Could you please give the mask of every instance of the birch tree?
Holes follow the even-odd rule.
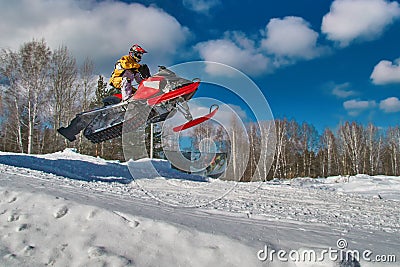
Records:
[[[5,141],[11,144],[15,142],[16,147],[16,151],[24,153],[23,139],[22,137],[23,125],[21,116],[22,101],[23,97],[18,91],[18,84],[20,80],[19,71],[19,57],[18,53],[11,50],[7,50],[3,49],[1,52],[0,61],[0,73],[2,77],[3,77],[7,84],[4,88],[5,102],[7,113],[7,124],[9,132],[7,135],[9,139]]]
[[[400,161],[400,126],[395,126],[397,127],[390,127],[387,131],[387,139],[388,153],[389,163],[391,174],[394,175],[400,175],[400,169],[399,171]]]
[[[286,167],[285,160],[285,148],[287,144],[288,139],[287,138],[288,124],[286,119],[282,120],[275,120],[276,137],[276,141],[275,164],[273,173],[273,177],[284,177],[286,173],[283,173],[283,169],[284,171]]]
[[[330,129],[325,129],[321,139],[321,148],[324,152],[325,156],[326,164],[324,162],[321,165],[324,167],[322,173],[323,176],[330,176],[334,174],[335,174],[334,168],[335,162],[336,152],[337,154],[335,147],[335,137],[333,133]],[[325,171],[325,166],[326,165],[326,169]]]
[[[236,116],[232,115],[230,119],[229,127],[227,129],[228,134],[229,138],[230,152],[230,157],[231,159],[226,172],[227,174],[227,179],[238,181],[240,181],[244,178],[244,174],[249,160],[249,139],[245,128],[240,119]]]
[[[379,133],[379,131],[377,127],[370,123],[367,127],[366,130],[366,152],[368,152],[365,157],[365,158],[368,162],[369,169],[367,171],[369,174],[374,175],[378,172],[379,167],[379,163],[381,159],[382,149],[382,137]]]
[[[62,46],[53,52],[51,61],[50,72],[50,86],[51,92],[50,96],[53,113],[53,128],[57,129],[64,124],[67,124],[70,118],[77,95],[75,84],[77,72],[76,63],[74,59],[65,46]],[[59,141],[62,140],[54,130],[53,140],[57,150],[59,147]]]
[[[303,169],[302,175],[305,176],[311,176],[311,170],[315,155],[315,151],[317,151],[318,141],[318,134],[315,128],[307,123],[303,123],[301,127],[300,136],[300,142],[302,150],[301,152],[302,158],[302,171]]]
[[[259,178],[265,181],[266,180],[273,177],[268,177],[271,167],[273,163],[274,159],[276,144],[276,137],[275,124],[273,120],[269,121],[260,121],[260,129],[262,138],[261,141],[261,145],[260,158],[261,160],[259,164]]]
[[[19,72],[21,81],[19,84],[19,90],[26,95],[26,102],[23,108],[27,111],[28,121],[27,148],[27,154],[32,154],[34,129],[39,123],[39,115],[43,107],[48,99],[46,98],[48,87],[48,77],[51,52],[44,40],[40,41],[32,41],[24,44],[20,50],[20,59]]]
[[[79,77],[78,90],[76,93],[77,97],[78,95],[79,103],[78,102],[80,112],[87,111],[89,108],[91,103],[94,98],[96,90],[96,83],[94,77],[94,64],[89,58],[85,58],[85,59],[80,69],[79,73]],[[85,146],[82,131],[79,135],[78,142],[79,151],[83,151],[88,145],[87,141]],[[103,154],[104,151],[104,141],[101,145],[101,150]],[[99,80],[97,84],[99,86]]]
[[[81,101],[81,111],[85,111],[89,108],[95,93],[96,89],[96,84],[94,78],[94,65],[93,61],[88,58],[86,58],[83,63],[80,69],[80,80],[79,87],[80,89],[79,93]],[[103,86],[106,85],[103,80],[103,76],[100,76],[102,80]]]
[[[33,40],[22,45],[18,52],[6,51],[3,50],[2,57],[2,75],[6,76],[10,84],[9,91],[11,97],[14,104],[13,110],[16,114],[16,126],[18,134],[17,138],[20,151],[24,153],[24,135],[26,135],[26,152],[29,154],[33,152],[34,144],[34,139],[35,129],[37,134],[41,134],[40,115],[45,113],[43,108],[48,100],[46,96],[48,91],[48,70],[51,53],[44,40],[38,41]]]
[[[363,127],[354,122],[351,123],[347,122],[339,128],[339,135],[343,142],[344,147],[344,151],[349,158],[349,162],[352,169],[357,175],[363,170],[362,166],[363,160],[363,155],[365,147],[365,142],[364,138]]]
[[[249,139],[249,162],[246,171],[246,181],[253,181],[253,176],[254,176],[256,172],[258,177],[254,177],[256,181],[257,180],[261,179],[260,174],[260,170],[258,170],[258,164],[260,159],[261,147],[261,140],[260,131],[258,123],[250,123],[247,130]]]

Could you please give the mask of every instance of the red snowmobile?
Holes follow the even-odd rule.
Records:
[[[70,123],[68,127],[62,127],[57,130],[63,136],[70,141],[76,140],[76,135],[83,131],[83,135],[93,143],[98,143],[121,136],[122,134],[123,125],[129,123],[129,127],[125,126],[125,130],[134,131],[150,123],[155,123],[163,121],[179,112],[183,114],[187,121],[186,123],[174,127],[173,130],[177,132],[190,128],[212,118],[218,110],[218,106],[214,105],[210,108],[210,113],[199,118],[193,119],[188,106],[187,101],[192,98],[198,88],[200,83],[200,79],[195,79],[191,81],[180,77],[170,70],[161,66],[158,73],[145,79],[138,85],[138,89],[134,95],[126,101],[121,101],[121,95],[117,94],[103,99],[104,106],[96,109],[78,114]]]

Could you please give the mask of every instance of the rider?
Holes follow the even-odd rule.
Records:
[[[148,53],[139,45],[135,44],[129,49],[129,54],[122,57],[116,62],[114,70],[110,79],[109,84],[116,88],[121,90],[122,96],[122,100],[124,101],[128,99],[135,93],[137,89],[133,87],[131,83],[134,79],[138,84],[144,79],[150,77],[150,72],[146,64],[139,64],[144,53]]]

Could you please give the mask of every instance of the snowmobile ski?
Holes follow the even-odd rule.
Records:
[[[219,106],[217,105],[212,105],[210,108],[210,113],[207,114],[207,115],[199,117],[195,119],[189,121],[179,126],[174,127],[173,130],[175,132],[179,132],[195,126],[204,122],[210,119],[215,115],[219,108]],[[214,107],[214,110],[211,109]]]

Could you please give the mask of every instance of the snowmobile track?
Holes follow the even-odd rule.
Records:
[[[145,104],[138,102],[131,102],[128,106],[125,116],[120,122],[112,126],[99,131],[93,133],[89,130],[85,130],[84,135],[88,139],[93,143],[99,143],[122,136],[123,132],[129,132],[137,130],[141,126],[145,125],[148,118],[149,110],[152,109]]]
[[[85,134],[85,137],[91,141],[93,143],[100,143],[104,141],[119,137],[122,135],[122,123],[119,124],[112,127],[89,135]]]

